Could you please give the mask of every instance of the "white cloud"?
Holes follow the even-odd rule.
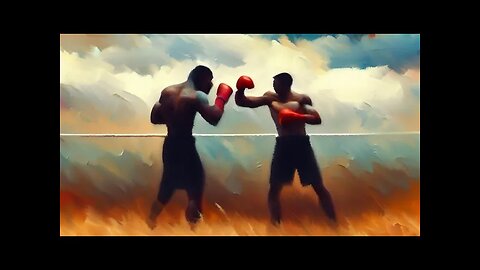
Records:
[[[407,128],[419,128],[415,119],[419,119],[419,70],[411,70],[404,74],[400,74],[384,65],[365,69],[351,68],[328,69],[328,57],[318,50],[318,41],[302,41],[294,45],[285,38],[275,41],[263,39],[259,36],[239,35],[156,35],[147,37],[136,37],[138,41],[135,46],[117,46],[113,44],[103,50],[92,49],[82,56],[73,52],[61,51],[61,83],[71,85],[79,89],[86,85],[93,86],[97,84],[123,90],[139,97],[150,107],[157,100],[162,89],[172,84],[183,82],[192,68],[199,64],[203,64],[211,68],[214,74],[214,88],[209,98],[213,102],[217,85],[222,82],[234,86],[238,77],[242,75],[250,75],[257,86],[248,93],[252,95],[262,95],[265,91],[272,90],[272,77],[281,72],[289,72],[294,78],[293,90],[310,95],[316,108],[324,119],[324,125],[307,127],[310,132],[343,132],[403,130]],[[242,128],[241,132],[275,132],[267,108],[254,109],[237,108],[232,98],[227,106],[225,117],[217,128],[210,126],[198,116],[196,120],[195,132],[233,133]],[[322,37],[323,46],[337,46],[335,50],[342,50],[342,38]],[[257,124],[248,125],[250,121]],[[247,126],[250,130],[244,130]]]

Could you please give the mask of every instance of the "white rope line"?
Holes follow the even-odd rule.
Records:
[[[310,136],[364,136],[387,135],[419,135],[421,131],[408,131],[404,132],[387,132],[365,133],[312,133],[306,135]],[[168,134],[73,134],[61,133],[60,136],[63,137],[166,137]],[[194,132],[193,136],[198,137],[244,137],[267,136],[279,136],[275,133],[253,134],[195,134]]]

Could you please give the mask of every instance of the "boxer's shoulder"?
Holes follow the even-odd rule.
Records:
[[[268,91],[266,92],[265,92],[263,96],[270,99],[269,100],[269,101],[274,102],[274,101],[278,101],[279,98],[277,93],[276,93],[272,91]]]
[[[272,91],[268,91],[264,93],[264,96],[278,96],[278,94]]]
[[[197,102],[202,105],[208,105],[209,103],[208,99],[208,95],[205,93],[201,91],[196,91],[195,95],[196,97]]]
[[[175,95],[181,91],[181,89],[179,86],[175,85],[172,85],[167,87],[162,90],[161,95],[166,97]]]
[[[292,91],[292,97],[291,101],[296,101],[302,104],[312,105],[312,101],[310,97],[308,95],[304,94],[297,93]]]

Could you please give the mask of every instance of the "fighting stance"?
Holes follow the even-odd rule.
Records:
[[[213,74],[210,69],[204,66],[197,66],[190,73],[186,82],[166,87],[161,93],[160,99],[154,106],[151,113],[151,123],[156,124],[166,124],[168,132],[163,145],[163,174],[156,201],[152,205],[147,223],[152,230],[156,225],[156,218],[171,198],[176,189],[185,189],[189,200],[185,215],[189,223],[194,224],[198,222],[201,217],[202,209],[202,198],[204,187],[204,172],[202,164],[195,146],[195,139],[192,135],[194,120],[197,112],[210,124],[216,126],[222,117],[225,105],[233,92],[230,86],[222,83],[218,86],[215,104],[211,107],[208,103],[208,95],[212,86]]]
[[[292,183],[295,169],[297,169],[303,186],[311,185],[315,191],[324,210],[329,218],[335,221],[336,217],[331,197],[324,185],[309,138],[305,130],[305,124],[321,125],[321,119],[317,111],[311,107],[312,102],[309,96],[290,91],[293,79],[289,73],[281,73],[273,77],[273,87],[275,92],[269,91],[260,97],[245,97],[244,90],[254,88],[254,84],[251,78],[245,75],[239,78],[236,85],[237,89],[235,96],[236,104],[243,107],[255,108],[266,105],[269,109],[278,133],[271,166],[270,180],[270,188],[268,196],[268,202],[272,223],[278,225],[281,221],[281,212],[279,196],[283,185]]]

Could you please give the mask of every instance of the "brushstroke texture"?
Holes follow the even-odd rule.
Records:
[[[280,229],[270,228],[266,202],[270,164],[274,143],[273,137],[197,137],[197,147],[206,170],[205,221],[192,232],[182,216],[187,201],[185,194],[179,191],[159,219],[159,227],[151,232],[143,221],[157,191],[162,171],[161,155],[163,138],[88,138],[62,137],[60,143],[60,211],[62,235],[312,235],[418,235],[420,231],[420,170],[419,135],[406,135],[342,137],[312,137],[312,144],[327,187],[331,191],[341,224],[335,229],[328,226],[312,190],[299,187],[297,174],[293,187],[286,189],[281,198],[284,206],[285,224]],[[322,126],[307,126],[308,133],[337,133],[419,131],[420,125],[420,92],[419,35],[275,35],[62,35],[60,55],[60,133],[166,133],[166,126],[154,126],[149,121],[150,109],[166,86],[184,81],[188,73],[197,64],[209,65],[214,74],[214,89],[222,82],[233,86],[240,75],[250,75],[257,86],[249,92],[254,96],[272,89],[272,76],[281,72],[290,72],[294,78],[293,90],[310,95],[323,120]],[[213,127],[200,117],[195,118],[194,133],[275,133],[275,128],[267,108],[253,110],[239,107],[232,101],[226,104],[226,113],[217,127]],[[212,104],[215,97],[212,93],[209,98]]]

